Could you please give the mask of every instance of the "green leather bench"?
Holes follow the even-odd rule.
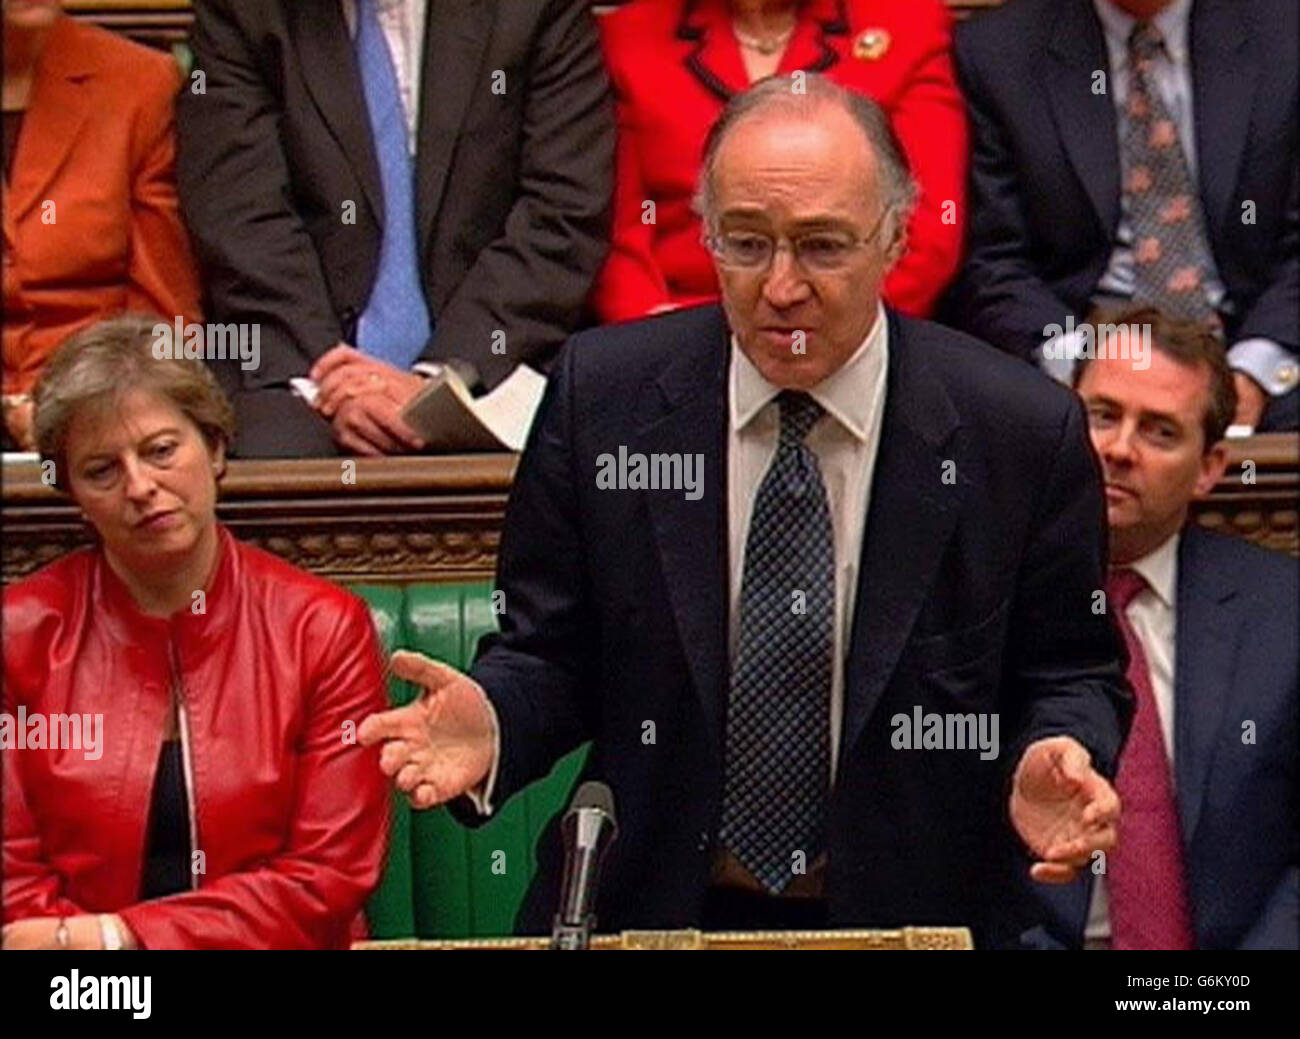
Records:
[[[498,807],[494,818],[474,831],[459,825],[444,808],[417,812],[395,791],[389,857],[382,883],[366,909],[372,938],[456,938],[510,935],[517,910],[535,870],[535,844],[543,828],[564,805],[587,753],[584,746],[560,761],[550,776],[531,785]],[[490,607],[491,582],[465,583],[357,584],[349,586],[369,604],[386,652],[409,648],[462,669],[470,665],[479,637],[497,626]],[[393,705],[407,704],[416,694],[416,688],[394,679],[388,687]]]

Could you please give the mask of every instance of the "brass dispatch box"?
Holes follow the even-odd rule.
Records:
[[[875,949],[884,950],[970,950],[974,947],[969,929],[964,927],[906,927],[896,930],[833,930],[811,931],[703,932],[697,930],[629,930],[616,935],[592,936],[592,950],[645,950],[649,949],[714,950],[818,949],[825,950]],[[429,940],[409,939],[353,942],[353,950],[546,950],[550,944],[550,938],[537,936],[455,940]]]

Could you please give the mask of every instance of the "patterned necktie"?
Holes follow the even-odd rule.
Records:
[[[1107,599],[1121,629],[1131,658],[1127,675],[1136,695],[1136,710],[1129,738],[1121,756],[1115,784],[1122,804],[1118,845],[1110,853],[1106,876],[1113,949],[1192,949],[1194,941],[1176,797],[1146,657],[1142,646],[1126,616],[1126,608],[1147,583],[1132,569],[1117,569],[1110,573],[1106,587]]]
[[[1218,319],[1207,299],[1205,286],[1211,267],[1200,200],[1192,183],[1176,124],[1152,82],[1154,64],[1165,46],[1159,30],[1148,21],[1135,24],[1128,40],[1129,79],[1121,148],[1125,203],[1133,234],[1134,304],[1150,304],[1169,314],[1217,326]]]
[[[405,370],[420,356],[431,336],[431,319],[422,287],[415,227],[413,166],[409,152],[406,118],[391,55],[375,10],[376,0],[358,0],[356,47],[364,95],[382,186],[384,205],[382,236],[378,266],[368,302],[358,321],[355,345],[366,353]]]
[[[795,852],[803,852],[805,866],[811,866],[822,850],[830,765],[829,721],[835,591],[833,536],[827,494],[816,457],[803,441],[823,409],[805,393],[786,391],[779,394],[780,432],[777,451],[758,489],[746,541],[737,656],[732,674],[727,717],[722,842],[769,891],[779,894],[794,877]]]

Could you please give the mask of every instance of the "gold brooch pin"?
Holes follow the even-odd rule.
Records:
[[[853,52],[857,59],[865,61],[872,61],[880,59],[887,51],[891,42],[891,36],[887,30],[878,28],[864,30],[855,40]]]

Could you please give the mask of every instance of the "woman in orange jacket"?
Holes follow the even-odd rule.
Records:
[[[174,180],[174,98],[182,76],[172,58],[65,15],[56,0],[30,0],[4,7],[3,387],[6,446],[33,450],[30,392],[49,354],[72,333],[104,317],[130,310],[157,314],[166,321],[199,319],[198,275],[179,210]]]
[[[602,39],[619,113],[612,250],[593,290],[592,303],[601,321],[628,320],[673,307],[716,300],[718,290],[710,255],[700,240],[700,221],[691,208],[705,136],[729,97],[769,74],[788,75],[797,70],[820,73],[844,87],[867,94],[884,108],[909,160],[921,192],[908,229],[908,250],[885,282],[885,300],[908,315],[927,316],[959,264],[967,166],[967,121],[950,58],[950,16],[940,0],[638,0],[601,19]]]

